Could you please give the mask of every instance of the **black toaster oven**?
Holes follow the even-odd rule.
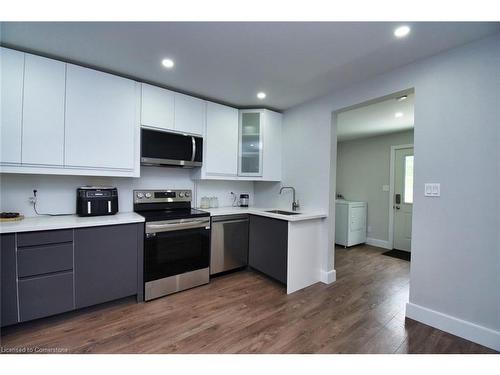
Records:
[[[118,213],[118,193],[117,188],[113,187],[84,186],[77,189],[77,194],[76,203],[77,207],[76,211],[78,216],[91,216],[112,215]]]

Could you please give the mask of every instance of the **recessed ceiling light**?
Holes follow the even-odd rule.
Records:
[[[266,97],[266,93],[262,92],[258,92],[260,93],[257,93],[257,98],[261,100],[265,99]]]
[[[409,97],[407,95],[403,95],[403,96],[398,97],[396,100],[400,102],[405,100]]]
[[[398,38],[402,38],[406,36],[410,33],[410,27],[405,25],[403,26],[397,27],[394,31],[394,35]]]
[[[394,116],[396,117],[394,118],[399,118],[403,117],[403,113],[401,112],[396,112]]]
[[[162,64],[165,68],[169,69],[173,68],[175,64],[173,60],[168,58],[166,58],[162,60]]]

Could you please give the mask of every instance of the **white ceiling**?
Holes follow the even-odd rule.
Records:
[[[3,45],[70,61],[135,78],[240,107],[261,106],[283,110],[331,91],[371,77],[453,47],[500,31],[500,23],[410,23],[413,32],[406,38],[398,41],[393,35],[393,30],[398,24],[391,22],[329,22],[233,23],[205,22],[117,23],[17,22],[1,24],[1,41]],[[174,70],[165,70],[159,62],[165,57],[171,57],[176,63]],[[256,98],[257,91],[265,91],[268,97],[262,102]]]
[[[396,100],[400,95],[371,104],[361,106],[357,108],[344,111],[337,114],[337,139],[339,142],[356,139],[376,136],[413,129],[414,125],[414,94],[412,93],[407,95],[407,99],[403,101]],[[394,117],[397,112],[402,113],[402,117]]]

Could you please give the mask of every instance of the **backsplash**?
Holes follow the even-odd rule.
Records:
[[[201,203],[201,198],[205,196],[210,197],[214,196],[218,198],[219,207],[230,206],[233,204],[233,198],[230,192],[234,192],[238,198],[241,193],[246,193],[250,195],[249,205],[253,205],[254,199],[254,181],[230,181],[208,180],[204,180],[202,181],[196,181],[196,206],[199,207]]]
[[[76,205],[76,188],[85,185],[117,186],[119,193],[119,210],[123,212],[132,211],[133,207],[132,197],[134,189],[191,189],[194,193],[194,200],[198,207],[202,196],[218,196],[219,206],[230,206],[232,202],[231,191],[237,194],[244,193],[250,193],[250,204],[253,204],[254,194],[253,182],[249,181],[192,181],[190,170],[173,168],[141,167],[141,178],[96,177],[86,176],[27,175],[19,174],[0,174],[0,211],[19,212],[25,216],[36,216],[28,199],[33,195],[33,189],[37,189],[37,208],[40,213],[75,213]]]

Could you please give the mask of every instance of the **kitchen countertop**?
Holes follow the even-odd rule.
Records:
[[[118,214],[106,216],[80,217],[76,215],[60,216],[45,216],[27,217],[20,221],[6,222],[0,222],[0,233],[10,233],[34,231],[51,230],[72,228],[101,226],[123,224],[144,222],[145,221],[144,217],[133,212],[118,212]]]
[[[201,208],[198,209],[208,212],[213,216],[218,216],[240,214],[250,214],[262,216],[293,222],[316,219],[326,218],[328,216],[324,213],[320,212],[310,212],[296,211],[299,213],[296,215],[285,215],[266,212],[264,211],[273,210],[274,208],[240,207],[236,207],[228,206],[230,207],[209,208],[205,209]],[[290,210],[282,210],[285,211],[292,211]]]

